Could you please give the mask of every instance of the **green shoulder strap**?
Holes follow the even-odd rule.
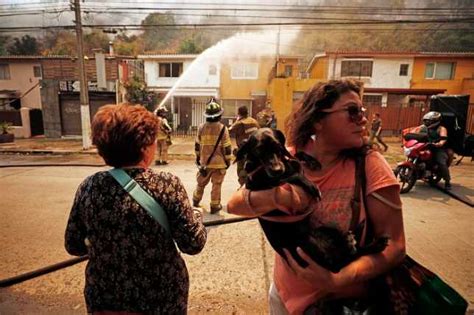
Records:
[[[122,169],[118,168],[115,168],[108,171],[115,179],[131,196],[137,202],[170,234],[170,229],[168,220],[166,214],[163,209],[157,201],[152,197],[133,179]]]

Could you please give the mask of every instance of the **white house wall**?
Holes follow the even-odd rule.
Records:
[[[183,67],[182,80],[178,86],[182,88],[209,88],[218,89],[220,84],[220,80],[219,76],[220,72],[220,65],[211,61],[203,61],[197,64],[191,65],[192,61],[190,60],[184,61],[174,60],[165,60],[144,60],[145,80],[149,88],[170,88],[177,82],[179,78],[158,77],[158,65],[160,62],[164,63],[183,62]],[[213,64],[216,68],[215,74],[209,74],[209,67]]]
[[[366,87],[379,88],[410,88],[410,81],[412,77],[414,58],[364,58],[360,57],[354,58],[338,57],[336,61],[336,65],[334,68],[334,57],[329,59],[328,66],[328,78],[341,78],[341,62],[344,60],[373,60],[372,77],[363,77],[359,78],[364,82]],[[401,64],[408,64],[409,66],[407,76],[400,76],[399,73]]]

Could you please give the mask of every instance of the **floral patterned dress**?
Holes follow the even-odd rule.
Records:
[[[171,236],[124,190],[107,171],[99,172],[85,179],[78,189],[71,211],[65,234],[65,248],[72,255],[90,255],[86,270],[86,281],[84,291],[88,312],[105,311],[122,311],[161,314],[186,314],[189,285],[187,268],[174,243],[182,252],[193,255],[199,253],[205,245],[207,234],[199,214],[194,214],[186,192],[179,178],[169,173],[164,172],[156,173],[149,169],[132,168],[125,171],[162,206],[168,217],[171,230]]]

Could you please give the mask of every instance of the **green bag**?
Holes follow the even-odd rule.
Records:
[[[372,288],[370,292],[375,292],[373,298],[378,311],[377,314],[415,315],[433,315],[438,314],[461,315],[465,315],[468,305],[467,301],[457,292],[434,273],[418,263],[407,255],[401,263],[386,274],[380,276],[371,281]],[[364,199],[364,205],[367,205],[365,189],[366,188],[365,165],[365,157],[361,158],[359,157],[356,161],[356,170],[361,171],[362,195]],[[369,211],[366,210],[366,218],[368,223],[367,227],[366,240],[370,240],[373,235],[373,229],[369,215]]]
[[[467,301],[451,287],[435,274],[408,256],[406,256],[402,263],[384,276],[383,281],[386,287],[378,292],[381,293],[385,291],[385,299],[379,299],[379,303],[384,303],[380,306],[388,314],[408,314],[433,315],[437,314],[464,315],[467,309],[468,305]]]

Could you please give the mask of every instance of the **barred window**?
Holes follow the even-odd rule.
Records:
[[[400,67],[399,75],[402,76],[407,76],[408,74],[409,64],[401,64]]]
[[[366,106],[371,106],[369,105],[376,106],[381,106],[382,104],[382,95],[364,95],[363,98],[363,104]]]
[[[178,77],[182,74],[183,70],[183,63],[159,63],[159,77]]]
[[[10,80],[11,77],[10,76],[9,65],[7,64],[0,64],[0,80]]]
[[[425,71],[425,78],[428,79],[446,80],[450,80],[454,79],[456,62],[431,62],[426,64]]]
[[[372,75],[373,61],[369,60],[343,60],[341,63],[341,77],[351,76],[352,77],[372,77]]]
[[[231,68],[231,78],[234,79],[257,79],[258,77],[258,64],[256,63],[240,63],[238,64],[233,64]]]

